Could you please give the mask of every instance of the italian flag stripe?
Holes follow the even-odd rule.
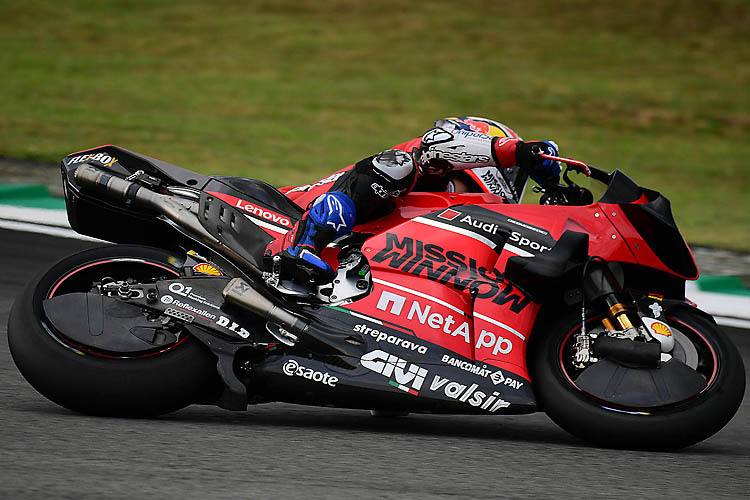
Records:
[[[418,395],[418,392],[403,385],[391,380],[389,380],[389,384],[403,391],[416,396]]]

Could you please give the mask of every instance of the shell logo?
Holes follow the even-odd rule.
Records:
[[[668,326],[662,323],[658,322],[654,322],[651,326],[652,331],[657,334],[669,337],[672,333]]]
[[[210,264],[206,263],[201,263],[194,266],[193,269],[194,272],[204,274],[215,276],[222,276],[221,271],[214,266]]]

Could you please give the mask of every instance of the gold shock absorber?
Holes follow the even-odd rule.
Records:
[[[602,324],[606,330],[613,331],[616,329],[609,318],[603,318],[602,320]]]
[[[624,305],[618,302],[611,306],[610,307],[609,311],[611,318],[615,320],[621,327],[622,330],[626,330],[633,327],[633,326],[626,313],[627,311]]]

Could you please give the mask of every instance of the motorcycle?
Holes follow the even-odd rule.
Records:
[[[562,429],[600,446],[643,449],[676,449],[702,441],[723,428],[737,411],[744,393],[745,374],[741,355],[709,315],[685,298],[685,281],[698,278],[697,266],[672,217],[669,201],[658,192],[641,187],[619,170],[610,173],[571,159],[552,157],[566,164],[560,183],[542,190],[540,205],[513,204],[490,192],[413,192],[396,201],[387,215],[356,227],[353,233],[329,245],[320,255],[337,271],[331,284],[299,283],[286,279],[266,246],[290,230],[304,212],[292,199],[315,185],[281,191],[258,180],[223,176],[205,176],[110,144],[66,156],[61,167],[68,218],[76,232],[116,243],[67,256],[26,287],[11,309],[8,330],[10,350],[20,372],[37,391],[60,406],[90,415],[151,416],[174,411],[191,404],[214,404],[233,411],[272,401],[370,410],[378,417],[413,413],[502,415],[545,411]],[[595,203],[592,190],[581,186],[577,178],[586,178],[604,192]]]

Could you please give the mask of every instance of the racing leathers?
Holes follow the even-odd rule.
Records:
[[[557,157],[557,146],[551,141],[524,142],[509,128],[497,122],[480,118],[464,117],[439,120],[422,136],[360,161],[314,184],[289,189],[285,192],[299,205],[309,207],[302,218],[288,234],[268,246],[266,256],[280,256],[282,275],[301,283],[321,284],[330,281],[334,275],[333,268],[319,257],[322,249],[332,241],[350,233],[356,224],[370,221],[386,213],[394,199],[407,194],[418,184],[421,191],[452,191],[450,172],[463,171],[477,183],[515,203],[519,202],[518,187],[513,185],[513,179],[498,170],[517,167],[543,185],[557,181],[560,171],[559,163],[538,157],[539,150]]]

